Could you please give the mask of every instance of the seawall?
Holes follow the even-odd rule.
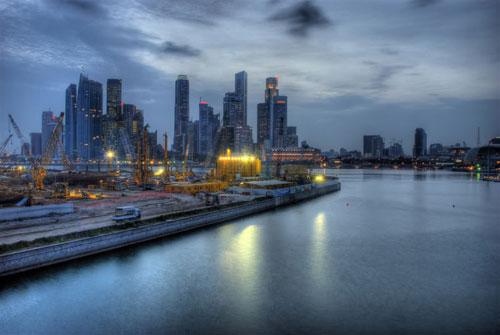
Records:
[[[249,203],[238,206],[165,221],[102,235],[74,240],[0,255],[0,276],[3,276],[42,267],[123,247],[202,227],[216,224],[243,217],[314,198],[340,190],[340,183],[336,181],[331,181],[308,192],[296,193]]]

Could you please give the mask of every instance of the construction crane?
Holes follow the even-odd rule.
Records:
[[[24,136],[14,119],[11,114],[8,114],[9,119],[16,134],[16,135],[21,143],[21,152],[22,152],[23,145],[24,146],[29,143]],[[30,150],[28,150],[28,158],[31,157]]]
[[[64,113],[61,113],[60,117],[58,118],[57,123],[47,143],[44,153],[40,159],[31,158],[31,173],[35,189],[38,190],[43,190],[44,186],[44,179],[47,173],[43,165],[49,164],[52,160],[54,155],[57,149],[60,144],[61,137],[63,129],[63,119]]]
[[[120,127],[119,130],[120,139],[126,155],[127,160],[131,161],[135,159],[134,156],[133,150],[129,140],[129,136],[127,134],[124,127]]]
[[[9,135],[5,141],[4,141],[0,147],[0,158],[5,152],[5,150],[7,146],[9,141],[10,141],[13,136],[14,135],[10,134]]]

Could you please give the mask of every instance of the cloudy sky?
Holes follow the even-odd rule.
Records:
[[[144,110],[146,121],[161,133],[173,133],[174,83],[177,74],[188,74],[191,87],[191,118],[198,119],[197,102],[201,96],[221,112],[224,92],[233,90],[234,72],[247,70],[249,80],[249,122],[254,128],[255,138],[256,104],[263,100],[265,77],[278,76],[281,93],[289,97],[289,124],[298,126],[299,138],[323,149],[335,148],[362,149],[362,134],[381,134],[388,143],[401,140],[408,153],[413,143],[413,132],[416,127],[426,128],[429,142],[449,144],[464,141],[475,144],[475,128],[480,127],[483,142],[500,132],[500,0],[342,0],[308,1],[266,0],[259,1],[225,0],[124,0],[116,1],[54,0],[20,1],[0,0],[0,140],[8,135],[7,114],[12,113],[26,134],[41,129],[41,111],[49,109],[58,112],[64,111],[64,91],[68,84],[77,82],[82,67],[94,79],[105,84],[106,78],[123,78],[124,102],[134,104]]]

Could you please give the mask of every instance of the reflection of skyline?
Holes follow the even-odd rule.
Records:
[[[230,244],[222,254],[222,269],[228,280],[233,286],[234,291],[238,293],[234,297],[242,302],[239,305],[246,309],[246,312],[257,313],[257,306],[253,304],[258,294],[259,284],[261,275],[260,271],[261,248],[260,244],[261,234],[261,228],[255,225],[249,225],[240,232],[233,235],[231,240],[227,235],[229,234],[222,232],[223,240],[230,240]]]
[[[324,212],[321,212],[314,218],[313,229],[311,251],[311,263],[312,269],[311,278],[317,288],[322,289],[326,287],[327,281],[326,268],[327,264],[326,255],[326,249],[327,245],[326,241],[327,227],[326,216]]]

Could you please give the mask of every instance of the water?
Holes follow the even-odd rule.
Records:
[[[186,333],[268,334],[273,333],[303,334],[340,333],[372,334],[377,333],[418,333],[467,334],[500,332],[500,184],[482,182],[471,176],[442,172],[340,170],[343,191],[308,202],[213,227],[25,274],[0,282],[0,334],[27,333],[45,334]]]

